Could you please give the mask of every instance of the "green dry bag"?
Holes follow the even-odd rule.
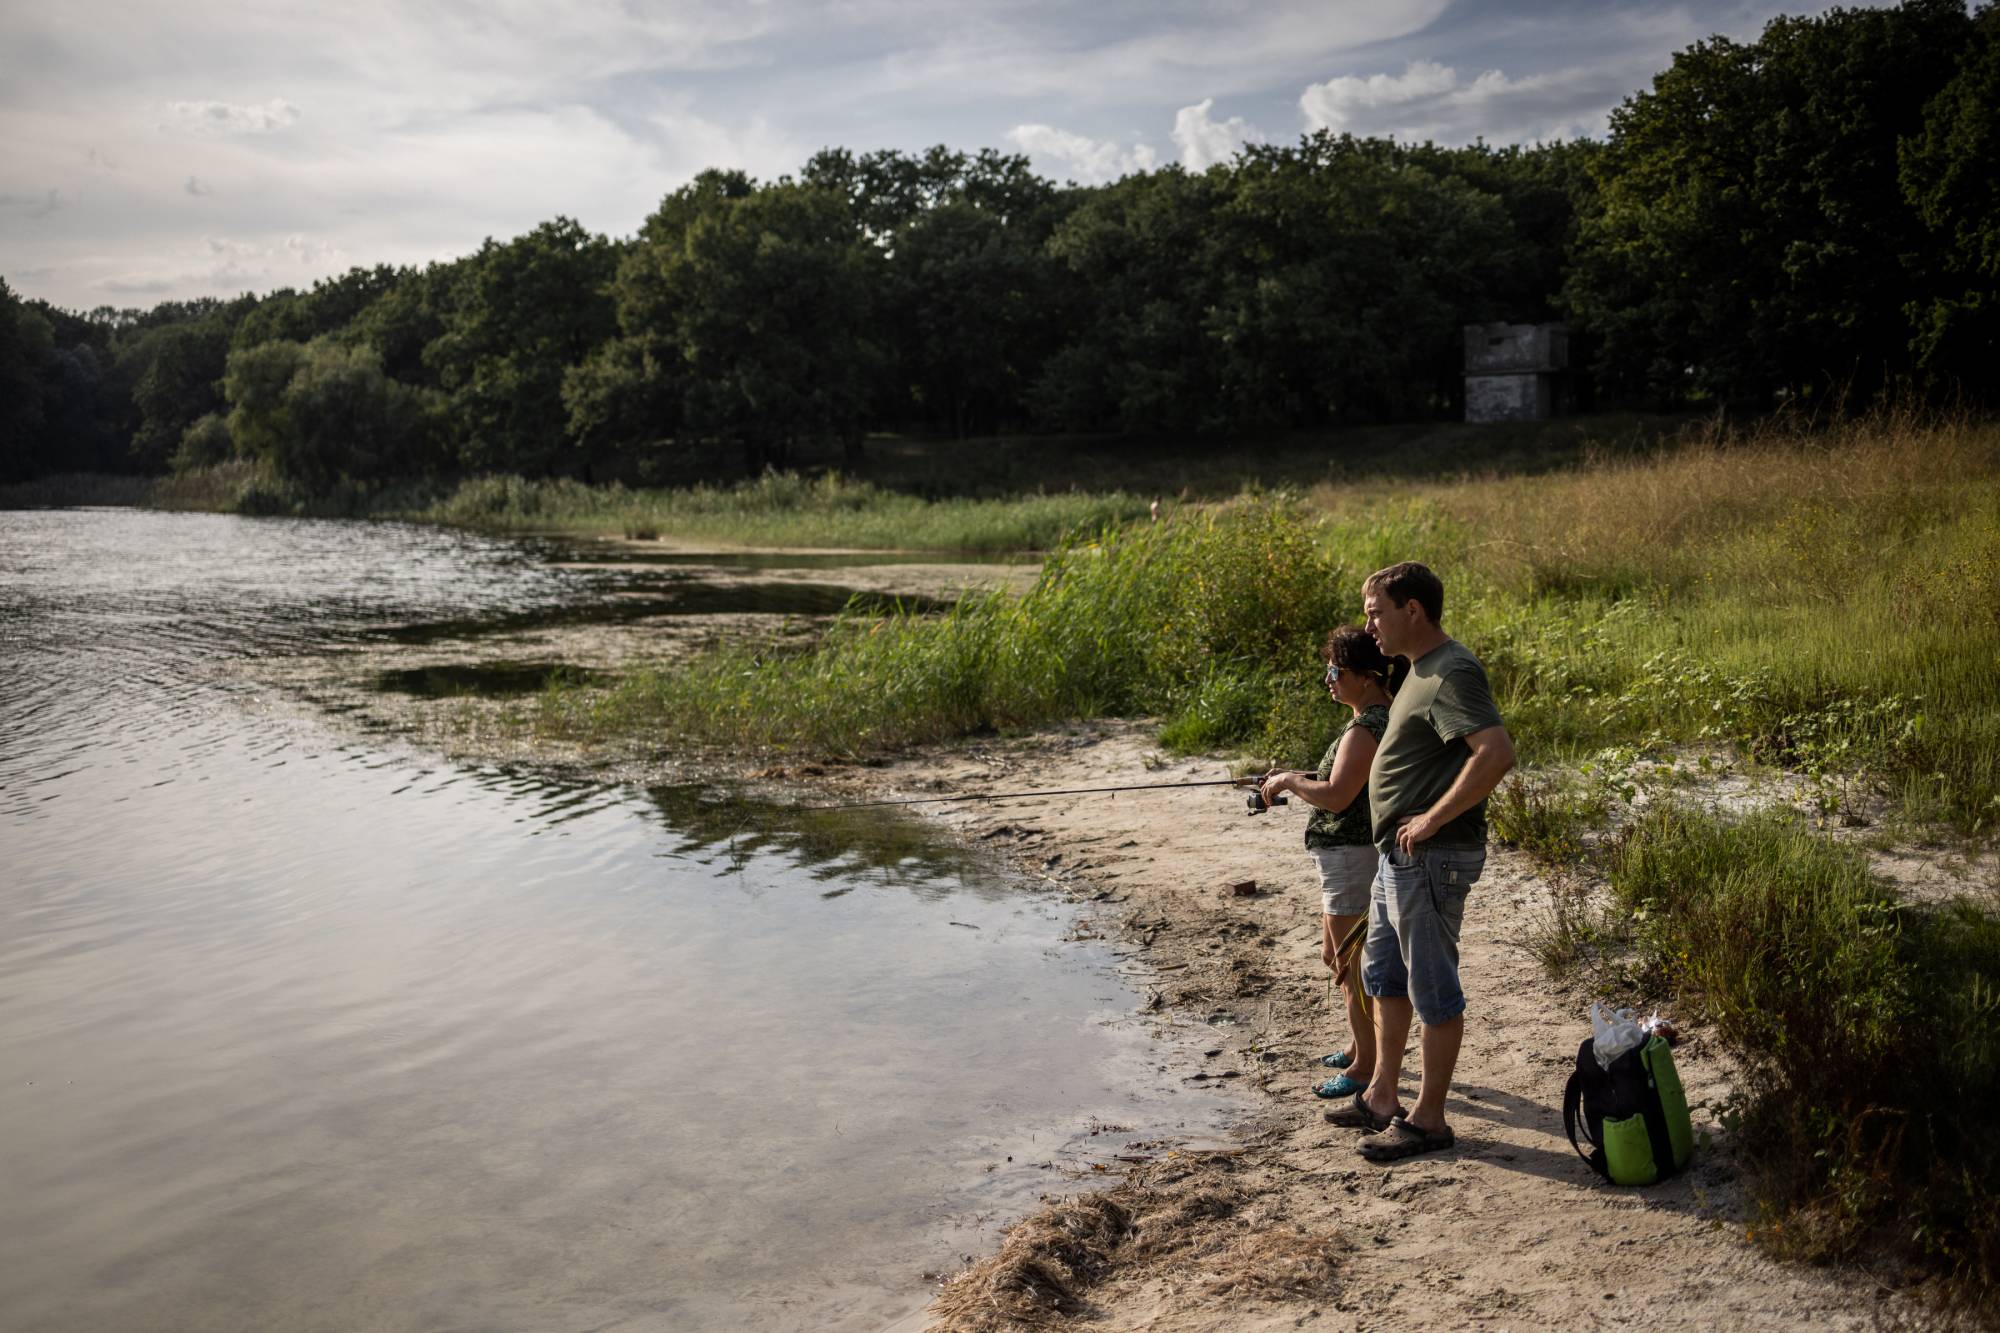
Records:
[[[1693,1133],[1686,1097],[1667,1041],[1655,1035],[1639,1047],[1622,1053],[1606,1068],[1597,1061],[1593,1039],[1584,1039],[1564,1095],[1564,1122],[1573,1147],[1591,1167],[1617,1185],[1648,1185],[1684,1170],[1692,1155]]]

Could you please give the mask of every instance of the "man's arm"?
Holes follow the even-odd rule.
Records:
[[[1397,846],[1407,855],[1413,855],[1417,844],[1427,841],[1452,820],[1486,798],[1515,763],[1514,745],[1504,726],[1495,724],[1471,733],[1464,737],[1471,754],[1454,783],[1431,809],[1400,823],[1396,835]]]

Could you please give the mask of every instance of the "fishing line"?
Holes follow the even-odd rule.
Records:
[[[1250,777],[1189,782],[1155,783],[1083,788],[997,793],[985,793],[800,807],[812,810],[840,810],[968,801],[989,801],[1086,794],[1098,794],[1144,790],[1209,787],[1223,785],[1238,787],[1261,782],[1269,773]],[[1286,770],[1303,774],[1307,770]]]

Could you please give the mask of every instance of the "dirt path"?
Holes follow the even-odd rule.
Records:
[[[1251,820],[1226,788],[931,808],[963,837],[1010,848],[1027,867],[1105,905],[1097,924],[1139,941],[1154,972],[1152,1007],[1178,1006],[1216,1025],[1210,1058],[1171,1074],[1194,1081],[1236,1073],[1268,1094],[1267,1110],[1242,1129],[1243,1150],[1221,1159],[1143,1166],[1116,1199],[1120,1217],[1170,1218],[1177,1235],[1141,1225],[1142,1243],[1101,1236],[1073,1287],[1075,1322],[1089,1328],[1178,1330],[1360,1326],[1428,1328],[1864,1328],[1880,1323],[1896,1300],[1863,1278],[1779,1266],[1744,1242],[1749,1216],[1714,1117],[1728,1070],[1697,1032],[1677,1054],[1700,1132],[1712,1138],[1689,1175],[1649,1190],[1606,1187],[1574,1156],[1561,1128],[1561,1088],[1588,1021],[1579,996],[1552,999],[1538,963],[1520,944],[1546,893],[1527,859],[1496,850],[1467,910],[1463,972],[1471,1009],[1449,1114],[1459,1140],[1454,1151],[1382,1168],[1354,1153],[1358,1132],[1327,1125],[1309,1087],[1324,1073],[1315,1060],[1337,1044],[1324,1002],[1316,883],[1301,847],[1301,815],[1287,810]],[[1160,763],[1138,727],[1106,724],[982,753],[855,774],[870,786],[901,790],[1065,787],[1220,777],[1216,763]],[[933,1313],[948,1328],[1001,1327],[1000,1311],[1036,1305],[1032,1237],[1083,1228],[1061,1205],[1021,1226],[1012,1254],[986,1259],[948,1288]],[[1318,1276],[1254,1271],[1259,1252],[1330,1256]],[[1415,1035],[1403,1098],[1414,1098]],[[1255,895],[1234,896],[1230,884],[1255,879]]]

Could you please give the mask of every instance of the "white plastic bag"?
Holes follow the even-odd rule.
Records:
[[[1646,1039],[1645,1033],[1629,1009],[1621,1009],[1607,1015],[1600,1003],[1594,1001],[1591,1007],[1594,1040],[1593,1051],[1600,1065],[1608,1071],[1610,1064],[1621,1055],[1640,1046]]]

